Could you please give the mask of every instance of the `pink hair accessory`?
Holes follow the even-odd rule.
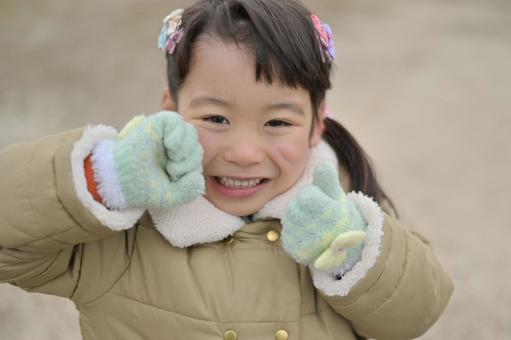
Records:
[[[329,25],[321,21],[316,15],[312,14],[311,17],[312,22],[316,31],[317,32],[321,47],[321,51],[323,62],[332,62],[335,58],[335,47],[332,30]]]
[[[332,112],[325,107],[321,112],[320,114],[321,116],[321,121],[323,122],[326,118],[333,119],[334,119],[334,116]],[[325,133],[326,129],[327,131],[325,124],[324,126],[324,122],[322,128],[322,133]]]
[[[329,109],[325,107],[321,112],[321,119],[323,120],[327,118],[334,119],[334,115],[333,114]]]
[[[165,47],[165,50],[170,54],[172,54],[174,52],[175,48],[182,38],[184,33],[183,34],[183,30],[178,30],[180,31],[177,31],[169,37],[168,41]]]

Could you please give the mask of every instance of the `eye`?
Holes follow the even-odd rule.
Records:
[[[211,123],[219,125],[229,124],[229,122],[225,117],[217,115],[210,115],[212,116],[208,116],[201,119],[204,121],[211,122]]]
[[[292,125],[291,123],[281,120],[274,119],[267,122],[266,125],[272,127],[287,127]]]

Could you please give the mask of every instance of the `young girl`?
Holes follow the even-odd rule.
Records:
[[[451,282],[434,257],[428,242],[392,217],[392,205],[380,187],[360,146],[340,124],[325,114],[325,93],[330,87],[329,77],[335,53],[330,28],[293,0],[202,0],[183,11],[179,9],[165,18],[159,43],[167,58],[168,87],[163,104],[165,111],[145,117],[135,117],[120,133],[101,125],[66,132],[31,142],[10,146],[0,152],[0,280],[31,291],[69,297],[80,311],[80,324],[84,339],[355,339],[363,336],[381,339],[405,339],[419,336],[435,322],[446,305],[452,290]]]

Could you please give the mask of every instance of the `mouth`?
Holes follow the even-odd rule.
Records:
[[[237,177],[209,176],[207,176],[212,189],[223,196],[230,198],[246,198],[256,194],[258,192],[270,181],[270,179],[261,177],[243,178]]]

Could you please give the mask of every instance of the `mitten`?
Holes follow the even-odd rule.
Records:
[[[337,171],[331,163],[325,162],[317,166],[313,172],[313,180],[312,184],[304,186],[299,192],[298,196],[288,205],[283,218],[282,243],[283,247],[297,262],[308,265],[312,265],[321,270],[330,270],[342,267],[346,269],[352,267],[359,259],[365,234],[366,224],[360,213],[352,202],[348,199],[341,186]]]
[[[97,188],[104,204],[109,208],[115,210],[123,210],[129,208],[170,208],[190,201],[204,192],[204,179],[202,175],[202,162],[203,150],[197,139],[197,133],[194,127],[182,119],[180,115],[174,112],[163,111],[150,116],[137,116],[128,123],[115,139],[103,140],[96,145],[92,154],[92,165]]]

